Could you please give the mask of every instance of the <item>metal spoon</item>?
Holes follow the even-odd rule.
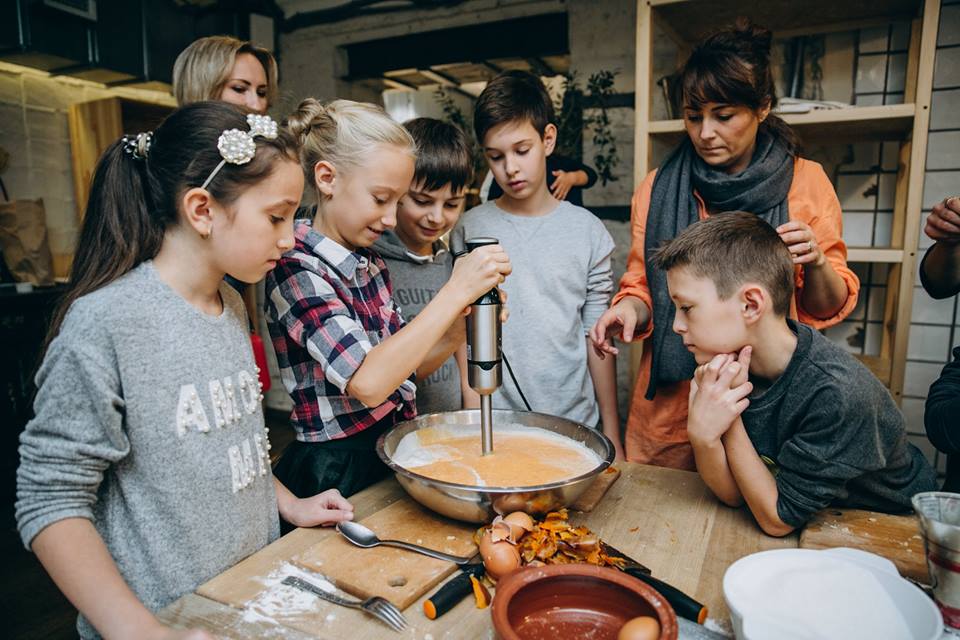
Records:
[[[472,558],[452,555],[403,541],[393,540],[381,540],[375,533],[365,526],[355,522],[344,521],[337,524],[336,529],[349,541],[355,545],[364,548],[371,548],[381,545],[390,546],[420,553],[439,560],[462,564],[469,562]]]

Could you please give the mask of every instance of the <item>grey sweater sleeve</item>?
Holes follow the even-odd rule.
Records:
[[[586,334],[608,307],[613,288],[612,262],[611,257],[615,247],[614,241],[602,223],[597,220],[597,230],[593,238],[590,262],[590,269],[588,273],[586,295],[581,314],[584,329]]]
[[[105,469],[128,455],[130,444],[122,426],[124,406],[108,336],[93,310],[80,299],[68,313],[58,336],[51,344],[36,379],[39,390],[34,405],[35,415],[21,435],[19,451],[21,461],[17,474],[16,520],[23,543],[29,548],[35,536],[46,527],[60,520],[77,517],[94,520],[93,508]]]

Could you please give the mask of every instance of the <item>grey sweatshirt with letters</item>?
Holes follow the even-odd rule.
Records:
[[[402,242],[395,232],[388,230],[374,243],[374,248],[386,262],[394,300],[398,305],[405,321],[409,322],[420,313],[449,279],[453,269],[453,256],[439,240],[434,245],[434,256],[422,257],[412,254]],[[458,410],[462,408],[461,378],[455,357],[451,356],[430,376],[417,380],[416,402],[419,415],[437,412]]]
[[[160,609],[278,537],[279,521],[257,378],[242,300],[226,283],[219,288],[225,307],[219,316],[204,315],[160,280],[154,267],[148,261],[109,285],[74,302],[38,373],[35,415],[20,437],[16,516],[22,540],[28,547],[43,529],[66,518],[83,518],[92,521],[133,592],[151,611]],[[97,636],[82,615],[77,625],[82,638]]]

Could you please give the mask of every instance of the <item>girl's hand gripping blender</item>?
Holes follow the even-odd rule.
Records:
[[[492,403],[491,395],[501,384],[501,299],[497,288],[493,288],[473,303],[467,319],[467,361],[469,386],[480,395],[481,409],[482,452],[484,456],[493,452]],[[468,238],[465,242],[468,252],[479,247],[498,243],[498,239],[487,237]]]

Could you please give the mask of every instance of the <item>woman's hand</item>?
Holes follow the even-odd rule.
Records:
[[[598,356],[604,358],[606,354],[616,355],[620,352],[613,344],[612,340],[614,336],[620,337],[622,341],[628,342],[632,341],[637,328],[645,326],[649,318],[649,311],[643,301],[632,296],[626,296],[602,314],[590,331],[589,336],[594,349]]]
[[[446,285],[463,297],[465,307],[484,294],[504,282],[505,278],[511,273],[512,268],[509,258],[500,244],[481,246],[456,260],[451,276]]]
[[[934,206],[927,218],[924,230],[927,236],[936,241],[948,244],[955,244],[960,243],[960,196],[951,196]]]
[[[295,500],[288,513],[282,514],[287,522],[298,527],[311,527],[329,525],[344,521],[352,520],[354,516],[354,506],[343,497],[337,489],[330,489],[310,497]]]
[[[826,256],[820,248],[814,233],[808,224],[798,220],[792,220],[776,228],[777,232],[792,254],[794,264],[798,264],[817,267],[823,266],[826,262]]]
[[[558,200],[565,200],[572,188],[577,186],[581,186],[587,182],[580,177],[585,174],[581,171],[570,171],[556,170],[552,172],[554,180],[550,187],[553,196]]]

